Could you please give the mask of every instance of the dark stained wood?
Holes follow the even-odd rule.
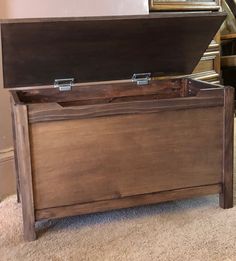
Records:
[[[220,204],[222,208],[229,208],[233,207],[233,161],[234,127],[234,88],[232,87],[226,87],[225,90],[225,95],[224,118],[224,126],[223,139],[224,137],[223,149],[224,153],[223,154],[223,190],[221,194],[220,195]]]
[[[93,16],[85,17],[61,17],[39,18],[20,18],[0,19],[0,24],[6,24],[27,23],[32,23],[53,22],[75,22],[88,21],[92,21],[96,20],[97,21],[118,20],[128,20],[139,19],[160,18],[173,18],[173,16],[177,18],[186,17],[192,17],[194,16],[199,17],[206,16],[206,13],[200,13],[184,12],[180,13],[174,12],[176,13],[167,12],[164,12],[160,13],[151,13],[147,15],[136,15],[108,16],[101,16],[91,17]],[[208,11],[207,15],[209,15],[219,17],[219,15],[225,16],[226,12],[210,13]]]
[[[216,89],[208,95],[211,99],[216,92],[221,93],[220,97],[224,97],[224,91],[223,87],[212,85],[212,84],[187,78],[179,78],[173,79],[151,80],[148,85],[139,86],[135,83],[129,82],[118,82],[80,85],[80,84],[75,85],[70,92],[61,92],[56,88],[50,88],[28,89],[17,91],[11,91],[15,104],[54,103],[52,102],[60,103],[62,106],[75,103],[78,105],[92,104],[112,102],[116,101],[133,100],[137,99],[142,100],[147,98],[145,97],[151,97],[148,99],[169,99],[183,97],[205,95],[206,97],[207,89]]]
[[[118,102],[121,101],[137,100],[152,99],[168,99],[200,95],[206,95],[207,91],[204,89],[215,89],[213,93],[211,92],[209,96],[210,98],[215,92],[221,93],[220,98],[224,96],[222,87],[220,88],[208,83],[185,78],[180,79],[164,80],[153,80],[147,85],[139,86],[135,83],[128,82],[126,83],[115,83],[80,86],[76,86],[69,92],[61,92],[56,88],[32,90],[31,89],[18,91],[12,91],[15,103],[19,104],[49,103],[55,102],[68,107],[69,104],[83,105]]]
[[[143,205],[160,203],[161,202],[176,200],[207,195],[221,193],[221,187],[220,183],[215,185],[208,185],[199,187],[195,187],[182,189],[170,191],[164,191],[162,192],[135,196],[118,199],[108,200],[93,202],[82,204],[77,204],[69,206],[65,206],[53,208],[48,209],[36,210],[36,219],[39,220],[46,219],[50,218],[51,219],[64,217],[77,215],[107,211],[117,209],[133,207]]]
[[[214,90],[212,89],[222,91],[224,90],[224,86],[223,85],[219,85],[213,84],[212,83],[199,80],[191,79],[187,79],[187,82],[188,88],[192,90],[193,89],[197,90],[198,93],[200,89],[201,90],[205,92],[207,90],[205,89]]]
[[[73,95],[60,95],[57,90],[42,90],[12,91],[15,107],[13,111],[16,121],[16,133],[18,160],[23,208],[24,226],[24,233],[27,240],[35,240],[35,222],[44,218],[54,218],[134,206],[215,193],[221,193],[221,207],[230,207],[232,196],[232,164],[230,150],[232,142],[231,138],[227,138],[229,133],[228,126],[232,126],[233,118],[230,112],[226,118],[226,111],[231,110],[233,101],[224,87],[205,83],[189,79],[163,81],[151,81],[150,85],[140,90],[132,83],[102,84],[100,90],[98,86],[79,86],[73,89]],[[92,102],[103,102],[103,104],[81,105],[81,102]]]
[[[159,113],[147,114],[112,116],[90,119],[44,122],[30,125],[30,132],[32,147],[31,152],[34,184],[35,208],[41,209],[59,206],[125,197],[135,195],[196,186],[220,183],[222,170],[222,153],[223,107],[203,107],[198,109],[178,110]],[[51,184],[57,184],[57,190]]]
[[[232,207],[232,95],[232,90],[218,86],[182,78],[159,81],[169,75],[190,74],[226,16],[221,13],[192,13],[176,14],[170,13],[141,16],[111,17],[4,20],[1,24],[1,32],[3,47],[3,62],[4,88],[24,87],[33,89],[12,91],[12,106],[16,156],[22,201],[25,240],[32,240],[36,239],[35,222],[45,218],[54,218],[109,210],[215,193],[220,193],[222,208]],[[62,93],[52,88],[55,79],[74,77],[76,83],[71,92]],[[138,86],[130,81],[133,74],[151,72],[153,77],[148,86]],[[197,70],[201,70],[212,67],[212,59],[208,57]],[[170,48],[170,35],[173,40],[171,44],[174,48]]]
[[[176,14],[162,15],[156,14],[136,17],[79,19],[63,20],[40,20],[36,22],[24,21],[2,23],[1,28],[3,51],[4,88],[45,85],[53,85],[55,79],[75,77],[75,82],[87,82],[132,79],[132,74],[150,72],[154,76],[166,75],[187,74],[191,73],[219,28],[225,17],[224,13],[206,13],[198,14],[190,13],[180,15]],[[169,48],[170,34],[172,38],[172,44],[173,48]]]
[[[136,96],[141,98],[141,99],[150,95],[155,95],[157,99],[172,98],[183,97],[187,96],[188,92],[183,87],[183,82],[188,80],[178,79],[172,80],[161,80],[150,81],[150,85],[137,86],[137,83],[114,83],[93,85],[79,86],[74,87],[70,92],[60,92],[57,88],[34,90],[29,90],[14,92],[20,101],[26,103],[26,104],[55,102],[60,103],[72,102],[74,101],[78,103],[83,102],[88,104],[93,102],[94,103],[99,103],[99,99],[100,101],[107,100],[111,102],[118,99],[127,98]]]
[[[148,113],[156,113],[168,111],[173,111],[189,109],[206,107],[212,107],[223,106],[223,98],[210,98],[208,97],[204,98],[192,97],[187,98],[181,98],[174,100],[169,99],[167,100],[154,100],[134,101],[114,103],[102,104],[85,106],[63,107],[58,104],[53,104],[38,106],[40,105],[29,105],[30,110],[29,115],[29,123],[44,122],[48,122],[57,120],[61,120],[82,119],[99,117],[121,115],[139,114]]]
[[[30,148],[28,126],[27,107],[24,105],[19,105],[14,109],[14,114],[16,118],[16,133],[17,145],[16,143],[17,151],[17,156],[19,172],[20,187],[20,191],[22,204],[23,220],[24,236],[25,240],[31,241],[36,239],[35,226],[34,203],[32,183],[31,157]]]
[[[187,83],[187,85],[189,89],[189,96],[206,97],[211,97],[214,95],[215,98],[224,98],[224,86],[220,85],[217,85],[198,80],[189,79]]]

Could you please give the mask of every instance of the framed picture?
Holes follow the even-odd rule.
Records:
[[[172,10],[170,11],[193,10],[215,10],[215,11],[220,9],[220,7],[219,0],[149,0],[149,3],[150,11],[167,11]]]

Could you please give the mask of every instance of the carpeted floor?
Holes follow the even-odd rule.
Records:
[[[33,260],[40,261],[84,260],[101,261],[148,261],[152,260],[185,261],[230,261],[236,260],[236,207],[226,210],[219,208],[217,195],[188,200],[177,201],[149,206],[99,214],[76,217],[40,223],[37,228],[40,232],[38,240],[30,243],[24,243],[22,236],[22,225],[21,206],[16,203],[16,197],[12,196],[0,203],[0,261],[6,261],[10,260],[25,261]]]
[[[116,211],[104,214],[89,215],[81,217],[69,218],[40,224],[41,230],[38,241],[30,243],[25,243],[22,238],[22,222],[20,206],[16,204],[16,197],[11,197],[0,204],[0,260],[4,261],[11,260],[35,260],[40,261],[53,260],[92,260],[96,261],[131,260],[137,261],[164,260],[202,260],[223,261],[236,260],[236,207],[229,210],[223,210],[218,207],[218,197],[212,196],[192,200],[188,200],[126,210]]]

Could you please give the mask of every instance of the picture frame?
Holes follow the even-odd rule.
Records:
[[[220,4],[219,0],[198,0],[200,1],[193,0],[195,1],[189,0],[149,0],[149,7],[150,11],[193,11],[216,11],[220,9]]]

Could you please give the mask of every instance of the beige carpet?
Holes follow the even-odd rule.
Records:
[[[64,219],[48,222],[43,222],[38,225],[39,235],[38,240],[30,243],[24,243],[22,235],[22,224],[21,205],[16,203],[16,197],[12,196],[0,203],[0,261],[16,260],[56,261],[68,260],[116,261],[120,260],[145,261],[155,260],[182,261],[231,261],[236,260],[236,207],[225,211],[218,206],[218,196],[211,196],[188,200],[178,201],[131,209]]]
[[[151,206],[111,212],[103,214],[90,215],[79,217],[63,219],[51,222],[45,222],[40,224],[39,240],[31,243],[24,243],[22,236],[22,218],[20,205],[16,203],[16,196],[7,199],[0,204],[0,261],[15,260],[43,260],[92,260],[96,261],[115,260],[140,260],[144,261],[153,260],[212,260],[216,261],[231,260],[236,260],[236,207],[228,210],[223,210],[218,207],[218,197],[214,196],[206,197],[190,200],[179,201]]]

